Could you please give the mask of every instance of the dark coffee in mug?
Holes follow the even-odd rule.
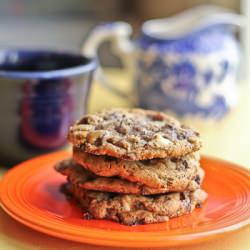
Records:
[[[69,127],[75,120],[86,112],[87,106],[87,100],[90,88],[93,73],[96,67],[96,61],[83,56],[70,53],[45,51],[15,50],[0,51],[0,109],[1,113],[0,126],[0,137],[2,142],[0,145],[0,161],[9,164],[18,162],[39,154],[58,149],[66,145],[67,140],[67,134]]]

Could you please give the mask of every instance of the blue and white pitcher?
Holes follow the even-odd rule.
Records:
[[[242,26],[244,21],[242,16],[221,8],[212,6],[199,6],[191,9],[170,18],[150,20],[142,24],[141,35],[138,40],[132,43],[129,39],[132,31],[130,24],[122,22],[117,22],[101,25],[94,29],[83,48],[83,54],[94,56],[100,44],[104,41],[110,40],[115,54],[121,57],[123,64],[132,71],[138,99],[138,106],[145,108],[169,111],[180,117],[208,119],[217,120],[221,118],[236,105],[238,97],[238,85],[237,78],[239,70],[240,52],[239,44],[234,35],[235,28]],[[110,86],[116,93],[121,94],[116,88]]]

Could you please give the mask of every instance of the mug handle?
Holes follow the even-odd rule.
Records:
[[[109,23],[105,23],[98,26],[92,31],[87,39],[83,45],[81,51],[83,55],[90,57],[97,57],[97,51],[99,47],[103,42],[107,41],[111,41],[111,46],[112,52],[120,58],[123,65],[127,68],[131,68],[132,58],[133,46],[129,38],[132,32],[132,27],[128,23],[124,22],[113,22]],[[129,98],[131,95],[120,90],[115,87],[109,81],[106,77],[102,69],[102,67],[99,63],[99,66],[95,73],[95,78],[107,88],[116,94],[123,98]]]

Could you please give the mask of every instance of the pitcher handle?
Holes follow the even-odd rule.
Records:
[[[111,41],[111,46],[112,52],[120,58],[123,65],[127,68],[131,67],[132,60],[131,55],[133,48],[133,46],[129,39],[132,32],[132,28],[128,23],[124,22],[113,22],[109,23],[105,23],[98,26],[92,31],[90,35],[82,46],[81,50],[83,55],[90,57],[97,57],[97,51],[99,47],[103,42],[107,41]],[[123,98],[128,98],[129,94],[123,92],[112,85],[106,77],[102,69],[102,67],[99,63],[99,66],[95,74],[95,78],[107,88],[116,94]]]

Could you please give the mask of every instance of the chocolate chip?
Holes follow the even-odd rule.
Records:
[[[114,138],[111,137],[106,140],[109,144],[110,143],[113,144],[114,142]]]
[[[127,134],[128,130],[127,128],[121,125],[119,127],[118,125],[115,129],[117,132],[124,135]]]
[[[199,137],[200,136],[199,132],[195,131],[194,130],[194,134]]]
[[[141,128],[137,126],[135,126],[134,125],[133,130],[137,132],[141,132]]]
[[[180,193],[180,200],[182,201],[186,199],[185,195],[183,194],[185,193]]]
[[[127,141],[121,140],[116,142],[113,144],[119,147],[124,149],[128,149],[129,147],[129,143],[125,142]]]
[[[163,127],[166,128],[167,128],[171,130],[173,129],[173,125],[169,124],[167,124]]]
[[[69,188],[70,184],[69,183],[65,183],[61,185],[59,189],[60,191],[61,192],[67,194],[65,193],[69,193],[68,190],[69,192]]]
[[[195,178],[195,182],[198,184],[200,184],[200,182],[201,180],[199,175],[198,174]]]
[[[141,225],[145,224],[145,220],[143,219],[138,220],[134,221],[135,222],[131,225]]]
[[[88,124],[89,123],[88,118],[89,117],[84,117],[77,123],[80,124]]]
[[[201,202],[200,204],[199,202],[197,205],[196,203],[196,208],[201,208],[202,206]]]
[[[103,141],[102,142],[102,138],[97,138],[94,143],[95,146],[101,146]]]
[[[183,164],[186,170],[188,167],[189,167],[187,161],[185,160],[184,159]]]
[[[177,138],[178,140],[182,140],[186,138],[185,137],[183,134],[177,134]]]
[[[123,224],[123,218],[121,214],[117,213],[117,218],[119,223]],[[129,225],[129,224],[128,223],[128,225]]]
[[[173,158],[169,159],[172,160],[170,161],[175,163],[179,160],[177,158]]]
[[[152,136],[151,135],[147,135],[143,132],[141,133],[143,140],[144,140],[148,142],[148,141],[152,140]]]

